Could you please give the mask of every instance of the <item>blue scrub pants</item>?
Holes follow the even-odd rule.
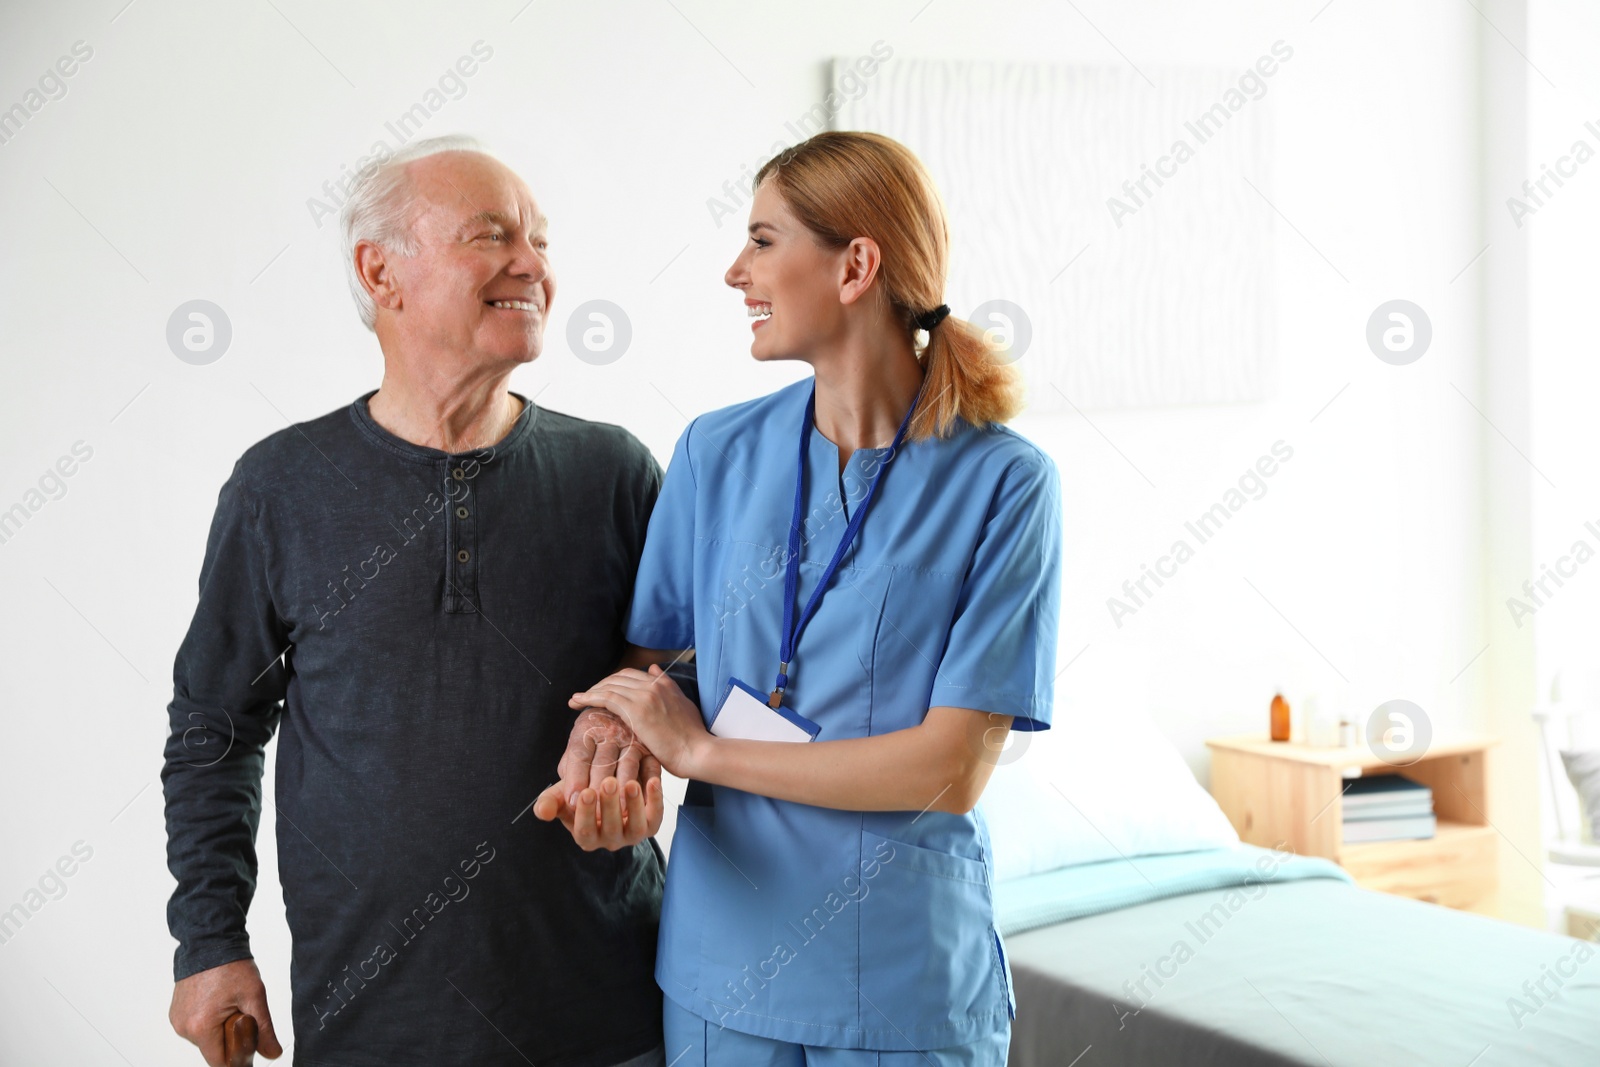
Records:
[[[1010,1027],[970,1044],[925,1051],[877,1051],[801,1045],[755,1036],[721,1026],[684,1009],[668,997],[663,997],[665,1061],[673,1067],[930,1067],[1005,1067],[1010,1039]]]

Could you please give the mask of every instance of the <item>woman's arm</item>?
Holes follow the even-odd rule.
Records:
[[[922,724],[874,737],[803,743],[753,741],[715,737],[705,730],[699,710],[657,666],[648,671],[624,670],[571,699],[572,707],[605,708],[622,718],[671,773],[783,800],[843,810],[876,811],[931,810],[964,814],[976,804],[1004,745],[1012,717],[944,706],[930,708]]]
[[[829,808],[864,811],[932,810],[962,814],[975,807],[1002,749],[1013,718],[954,707],[931,707],[921,725],[872,737],[798,743],[718,738],[707,733],[686,776],[770,797]]]

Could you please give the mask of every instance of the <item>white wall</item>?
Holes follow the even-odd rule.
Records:
[[[1600,449],[1600,427],[1591,414],[1600,383],[1592,300],[1600,281],[1592,245],[1600,227],[1600,72],[1595,71],[1590,44],[1600,36],[1600,10],[1535,0],[1529,4],[1529,53],[1538,70],[1527,67],[1528,123],[1526,161],[1512,188],[1499,188],[1486,206],[1497,215],[1502,248],[1522,247],[1528,269],[1527,402],[1531,427],[1529,457],[1542,475],[1521,464],[1533,516],[1528,554],[1521,567],[1493,590],[1492,616],[1508,647],[1535,650],[1528,686],[1540,700],[1549,700],[1552,678],[1563,673],[1567,700],[1586,696],[1590,713],[1588,745],[1600,736],[1599,700],[1600,570],[1585,553],[1600,549],[1600,506],[1600,477],[1593,462]],[[1534,213],[1515,226],[1506,199],[1522,195],[1521,181],[1545,176],[1547,166],[1562,182],[1547,181]],[[1544,892],[1553,921],[1561,921],[1559,906],[1573,896],[1560,869],[1546,869],[1553,886],[1537,881],[1531,889]],[[1522,748],[1536,752],[1536,737],[1525,719],[1520,723]],[[1546,579],[1536,602],[1521,589],[1522,583]],[[1566,806],[1569,832],[1576,823],[1577,806]],[[1589,160],[1579,165],[1575,146],[1584,143]],[[1555,764],[1556,787],[1567,790],[1565,775]],[[1552,835],[1557,825],[1547,809],[1545,827]],[[1518,731],[1508,723],[1503,733],[1516,738]],[[1593,882],[1579,891],[1593,898]]]
[[[1529,301],[1532,311],[1530,391],[1534,413],[1531,458],[1546,477],[1532,476],[1536,544],[1533,579],[1571,553],[1574,541],[1600,542],[1584,525],[1592,521],[1600,528],[1600,476],[1593,459],[1600,454],[1600,425],[1592,416],[1594,399],[1600,392],[1600,350],[1594,326],[1593,295],[1600,286],[1600,271],[1593,254],[1594,236],[1600,232],[1600,154],[1581,166],[1571,159],[1574,142],[1581,141],[1600,153],[1600,73],[1581,51],[1583,42],[1600,36],[1600,12],[1584,8],[1571,13],[1584,19],[1586,33],[1573,33],[1564,9],[1544,1],[1532,4],[1534,41],[1541,68],[1546,66],[1556,88],[1534,75],[1529,80],[1531,116],[1526,177],[1538,177],[1546,166],[1576,171],[1560,185],[1546,184],[1553,194],[1517,229],[1503,200],[1523,196],[1519,188],[1498,189],[1489,207],[1500,215],[1506,242],[1525,242],[1530,260]],[[1584,566],[1559,585],[1544,585],[1552,594],[1537,604],[1518,588],[1499,590],[1498,612],[1514,627],[1506,601],[1514,596],[1535,609],[1532,615],[1519,614],[1524,628],[1539,630],[1542,674],[1591,663],[1600,631],[1600,569]]]
[[[1058,458],[1068,511],[1061,717],[1149,710],[1204,779],[1206,735],[1263,729],[1273,686],[1362,714],[1392,696],[1422,704],[1437,730],[1485,725],[1486,529],[1528,517],[1486,511],[1483,388],[1485,272],[1485,201],[1482,61],[1499,40],[1470,5],[1370,2],[1078,4],[907,0],[870,6],[833,0],[778,11],[709,0],[561,5],[505,0],[464,13],[421,3],[334,7],[281,0],[274,5],[72,4],[0,13],[0,108],[81,39],[94,55],[0,152],[0,360],[0,510],[81,439],[94,455],[0,552],[4,620],[1,908],[81,838],[95,855],[0,953],[0,1061],[49,1061],[194,1062],[165,1027],[170,951],[159,774],[171,660],[194,608],[195,580],[217,488],[244,447],[285,425],[341,406],[378,381],[379,355],[345,295],[332,224],[316,225],[307,204],[480,39],[494,52],[424,129],[480,134],[529,179],[550,218],[560,289],[554,317],[593,297],[622,304],[636,330],[629,355],[605,368],[579,362],[554,329],[544,357],[514,383],[547,406],[627,425],[665,461],[686,417],[779,387],[798,373],[749,362],[745,314],[720,280],[740,241],[740,215],[717,224],[706,207],[824,94],[827,58],[890,43],[897,55],[1103,63],[1251,63],[1281,37],[1297,55],[1271,83],[1280,122],[1274,180],[1282,353],[1277,400],[1259,405],[1025,417],[1017,424]],[[1105,603],[1280,438],[1295,457],[1138,615],[1114,626]],[[1433,319],[1433,350],[1408,368],[1380,363],[1362,340],[1369,312],[1395,296],[1417,301]],[[262,826],[263,877],[250,928],[286,1030],[288,953],[268,814]],[[234,325],[232,348],[202,368],[177,361],[163,339],[168,314],[193,297],[221,304]]]

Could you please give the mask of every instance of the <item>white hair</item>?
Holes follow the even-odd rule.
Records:
[[[446,152],[467,151],[493,156],[489,150],[474,138],[463,135],[447,135],[414,142],[365,166],[358,172],[348,197],[341,208],[342,249],[348,284],[357,305],[362,322],[370,331],[375,329],[377,306],[361,281],[355,260],[355,250],[358,243],[368,241],[392,253],[407,256],[415,255],[418,250],[412,229],[416,192],[407,173],[407,164],[426,157]]]

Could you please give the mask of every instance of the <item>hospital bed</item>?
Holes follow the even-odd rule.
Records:
[[[1233,848],[1111,861],[1040,874],[995,886],[997,915],[1012,969],[1017,1007],[1008,1067],[1378,1067],[1438,1064],[1450,1067],[1576,1067],[1600,1063],[1600,946],[1464,912],[1358,888],[1333,863],[1310,859],[1279,860],[1275,853],[1242,844]]]
[[[1245,845],[1179,755],[1147,718],[1122,713],[1066,722],[1031,737],[995,772],[979,806],[991,839],[996,923],[1004,938],[1017,1005],[1008,1067],[1411,1067],[1587,1067],[1600,1064],[1600,945],[1359,887],[1333,862]]]

